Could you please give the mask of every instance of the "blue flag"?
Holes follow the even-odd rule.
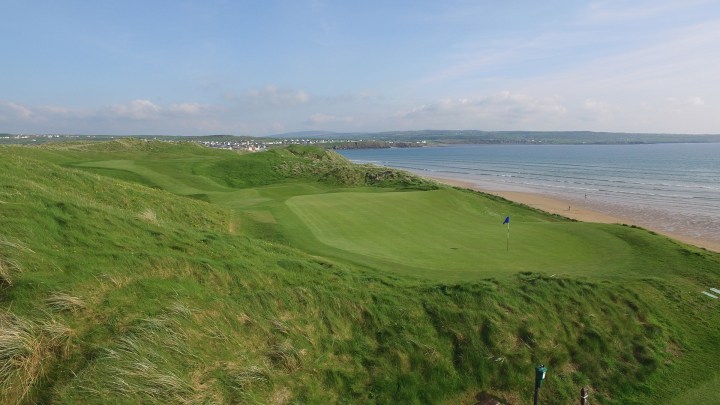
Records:
[[[510,222],[510,218],[511,217],[507,216],[504,221],[503,224],[508,224]]]

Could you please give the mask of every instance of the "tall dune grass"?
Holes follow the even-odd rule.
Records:
[[[52,310],[61,312],[64,311],[74,312],[85,308],[85,304],[84,300],[80,298],[66,293],[60,292],[53,292],[45,301],[48,307]]]
[[[10,287],[14,282],[14,275],[22,272],[22,268],[19,263],[19,262],[11,258],[7,252],[11,250],[18,251],[22,251],[31,253],[35,253],[26,247],[21,243],[11,241],[4,236],[0,235],[0,288]]]
[[[48,320],[39,324],[28,319],[24,319],[9,312],[0,312],[0,403],[21,403],[40,380],[52,361],[57,358],[67,357],[74,333],[69,327],[54,320]]]

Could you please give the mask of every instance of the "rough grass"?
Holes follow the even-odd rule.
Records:
[[[10,287],[13,283],[12,269],[17,269],[17,264],[3,257],[0,257],[0,288]]]
[[[74,312],[85,308],[85,303],[83,299],[65,293],[59,292],[53,292],[45,301],[50,310],[61,312],[64,311]]]
[[[671,403],[682,390],[711,403],[717,399],[708,388],[720,373],[713,365],[720,364],[718,303],[698,293],[720,283],[719,255],[675,243],[638,229],[613,225],[601,229],[574,223],[561,238],[587,238],[578,248],[590,254],[596,268],[577,260],[571,273],[542,262],[528,269],[506,269],[502,277],[469,280],[407,276],[407,269],[435,267],[412,263],[400,271],[388,271],[405,259],[393,257],[390,238],[377,237],[387,257],[374,260],[362,252],[297,243],[315,223],[319,232],[347,232],[330,236],[352,238],[351,230],[328,230],[324,224],[299,219],[285,203],[297,195],[327,196],[308,199],[301,209],[313,211],[312,203],[332,211],[334,202],[370,204],[383,204],[387,193],[403,194],[408,212],[424,212],[435,203],[451,204],[481,221],[483,212],[511,210],[531,224],[566,224],[555,218],[485,197],[448,191],[416,193],[403,186],[348,189],[310,170],[301,181],[281,177],[274,169],[282,159],[305,159],[300,153],[238,156],[189,146],[131,142],[40,148],[0,148],[0,197],[4,202],[0,225],[6,241],[20,241],[27,249],[0,243],[0,253],[23,268],[0,293],[0,359],[3,402],[56,403],[439,403],[485,391],[517,404],[530,404],[533,366],[540,361],[551,368],[541,394],[551,403],[576,404],[580,386],[591,387],[594,402],[612,404]],[[79,164],[131,160],[146,173],[120,178],[104,176]],[[415,238],[423,221],[395,211],[381,220],[404,221],[411,231],[396,238]],[[167,192],[173,187],[201,190],[209,203]],[[625,264],[603,269],[598,258],[618,253]],[[208,176],[206,172],[230,161],[233,170]],[[157,222],[138,217],[151,206]],[[135,181],[150,175],[156,189]],[[172,171],[181,172],[180,180],[164,183]],[[442,219],[464,232],[447,212]],[[367,231],[349,215],[347,225]],[[445,196],[427,206],[432,196]]]
[[[20,317],[9,312],[0,312],[0,403],[20,403],[25,402],[30,393],[41,381],[49,363],[58,358],[62,358],[69,353],[73,331],[68,327],[54,320],[46,321],[40,324]]]
[[[236,361],[216,360],[200,357],[195,349],[204,339],[207,345],[230,345],[229,350],[243,343],[224,329],[207,325],[200,326],[196,322],[204,322],[195,313],[180,302],[175,302],[161,315],[141,320],[110,345],[88,370],[73,383],[77,388],[67,393],[69,397],[80,399],[76,395],[83,392],[93,394],[99,403],[115,400],[129,400],[137,402],[195,404],[226,402],[235,402],[238,398],[249,399],[248,392],[253,386],[268,386],[271,372],[264,366],[241,366]],[[199,327],[187,329],[188,323]]]
[[[34,334],[34,325],[3,312],[0,316],[0,387],[2,387],[2,402],[21,402],[25,397],[38,378],[41,366],[40,361],[41,349]]]
[[[4,288],[12,286],[15,274],[22,272],[22,268],[18,262],[10,258],[8,251],[22,251],[32,253],[32,251],[19,242],[14,242],[9,240],[4,236],[0,235],[0,288]]]

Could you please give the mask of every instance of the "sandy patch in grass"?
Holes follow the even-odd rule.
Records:
[[[153,210],[149,208],[138,214],[138,218],[147,222],[153,223],[156,224],[157,222],[157,217],[154,211]]]

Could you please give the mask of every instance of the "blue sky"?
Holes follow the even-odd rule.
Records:
[[[687,133],[720,133],[720,2],[698,0],[656,1],[324,1],[320,0],[266,1],[60,1],[0,0],[0,50],[0,132],[25,133],[146,134],[213,134],[260,135],[309,130],[345,131],[350,132],[432,129],[531,130],[577,130]]]

